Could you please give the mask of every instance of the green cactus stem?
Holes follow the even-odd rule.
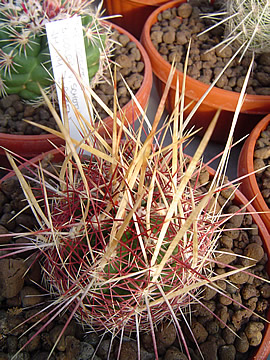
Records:
[[[38,83],[46,93],[52,93],[52,89],[54,85],[52,74],[52,69],[45,27],[46,22],[51,21],[68,18],[74,15],[80,15],[82,20],[89,76],[89,81],[93,83],[98,78],[97,74],[104,64],[101,64],[102,54],[107,46],[107,41],[110,30],[107,26],[100,24],[99,15],[99,9],[95,14],[90,6],[93,0],[56,1],[41,1],[34,0],[30,1],[22,1],[19,5],[14,1],[2,1],[0,4],[0,95],[12,94],[16,93],[25,100],[34,101],[40,100],[41,95]]]

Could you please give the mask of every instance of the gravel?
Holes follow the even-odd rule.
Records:
[[[189,42],[192,38],[188,66],[188,75],[195,79],[207,84],[211,84],[216,77],[229,61],[234,52],[233,44],[228,46],[224,49],[220,46],[213,50],[213,48],[222,42],[224,29],[220,26],[215,29],[200,36],[197,35],[212,25],[211,20],[201,18],[201,13],[209,13],[218,11],[217,5],[212,5],[207,1],[203,1],[191,0],[188,4],[186,3],[174,8],[168,9],[159,14],[157,22],[152,26],[151,33],[151,39],[154,46],[164,59],[169,62],[176,61],[176,68],[182,72]],[[260,95],[270,95],[270,53],[265,53],[255,57],[252,74],[248,82],[246,93]],[[251,54],[247,54],[240,63],[240,55],[235,58],[215,85],[225,90],[240,92],[249,66],[251,61]]]

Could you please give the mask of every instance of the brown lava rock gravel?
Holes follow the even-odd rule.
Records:
[[[242,272],[229,277],[229,281],[219,280],[213,288],[207,287],[202,292],[202,304],[193,304],[191,308],[191,329],[205,359],[210,360],[248,360],[262,339],[265,324],[262,319],[254,315],[253,311],[264,317],[266,313],[270,296],[270,284]],[[34,333],[35,329],[31,329],[29,333],[24,334],[25,330],[31,327],[41,316],[38,312],[51,300],[37,284],[41,283],[40,268],[36,262],[23,279],[22,274],[32,261],[34,254],[24,254],[0,259],[0,360],[8,359],[20,349]],[[257,226],[253,223],[251,215],[241,213],[227,221],[217,245],[219,256],[213,270],[215,274],[222,274],[231,270],[229,266],[240,267],[253,264],[249,271],[259,277],[268,278],[265,268],[267,260]],[[68,327],[53,353],[52,360],[90,360],[92,355],[94,360],[108,360],[108,349],[112,349],[109,359],[116,360],[119,349],[119,339],[112,342],[107,336],[101,337],[96,332],[86,332],[73,320]],[[12,219],[24,206],[22,193],[17,179],[11,178],[0,184],[0,233],[21,232],[25,227],[34,228],[36,224],[29,209]],[[28,345],[16,359],[33,360],[45,360],[65,323],[67,313],[57,318]],[[156,337],[160,360],[187,360],[187,356],[182,352],[174,325],[166,322],[156,328]],[[137,360],[137,341],[124,336],[119,360]],[[143,333],[141,337],[141,360],[155,360],[151,335]],[[225,208],[226,213],[239,212],[240,208],[234,204],[231,190],[222,191],[218,201],[221,207],[230,198]],[[182,320],[181,325],[193,360],[201,359],[193,338]],[[1,243],[28,242],[26,237],[2,239]],[[200,181],[204,182],[209,177],[204,172]],[[31,320],[18,327],[16,326],[36,314]],[[250,256],[255,260],[250,260],[236,255]],[[40,328],[45,323],[43,319],[36,329]],[[221,324],[216,316],[223,320]],[[45,160],[43,167],[47,165]]]
[[[133,93],[136,93],[140,88],[144,78],[144,63],[142,60],[141,54],[135,43],[131,41],[127,35],[121,34],[116,30],[114,28],[112,39],[115,41],[114,50],[110,58],[111,64],[111,70],[114,74],[114,64],[116,64],[116,73],[118,104],[122,107],[130,101],[131,97],[123,80],[123,77]],[[106,105],[112,110],[113,108],[113,96],[114,90],[111,81],[105,80],[103,82],[95,87],[95,91]],[[93,100],[94,107],[95,107],[100,118],[103,119],[109,115]],[[111,79],[111,76],[108,72],[104,74],[105,79]]]
[[[0,100],[0,133],[22,135],[36,135],[45,134],[46,132],[36,126],[33,126],[22,120],[27,120],[38,123],[53,129],[58,129],[55,121],[48,108],[44,105],[37,107],[35,107],[25,103],[18,95],[14,94],[5,97]]]
[[[234,53],[234,49],[230,46],[226,47],[223,51],[220,46],[214,50],[210,50],[222,41],[223,33],[222,25],[199,37],[198,34],[213,24],[209,19],[202,19],[200,14],[215,12],[221,9],[218,0],[213,6],[207,1],[192,0],[188,3],[181,4],[179,7],[168,9],[159,14],[157,23],[152,26],[151,33],[151,39],[153,44],[157,50],[165,60],[171,63],[175,60],[177,69],[183,72],[183,66],[188,48],[189,40],[192,39],[188,67],[188,75],[195,79],[207,84],[211,84],[217,76],[228,62]],[[248,83],[247,94],[270,95],[270,53],[266,53],[256,57],[253,67],[253,72]],[[240,92],[252,57],[247,54],[239,64],[239,57],[236,57],[215,85],[225,90]]]
[[[256,142],[254,152],[254,170],[258,170],[270,165],[270,124],[263,132],[261,132],[260,136]],[[256,177],[260,191],[268,207],[270,207],[270,168],[266,168],[262,170],[255,173]]]

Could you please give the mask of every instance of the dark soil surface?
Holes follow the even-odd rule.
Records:
[[[214,50],[210,50],[215,46],[220,44],[224,36],[224,28],[220,26],[199,37],[198,34],[213,24],[210,20],[201,18],[202,13],[211,13],[220,10],[220,6],[218,1],[213,5],[209,4],[209,1],[202,1],[192,0],[188,3],[185,3],[179,6],[166,10],[159,14],[157,23],[152,26],[151,33],[151,39],[155,47],[164,59],[169,62],[175,61],[177,69],[183,72],[183,66],[188,48],[189,40],[192,39],[189,59],[188,74],[193,78],[207,84],[213,83],[213,81],[229,61],[234,53],[234,49],[233,45],[228,46],[224,49],[218,47]],[[268,52],[255,57],[252,74],[248,83],[247,94],[270,95],[270,57]],[[251,61],[251,54],[246,54],[241,62],[239,62],[239,56],[235,58],[218,81],[216,86],[225,90],[240,92],[249,66]]]
[[[32,121],[49,127],[57,130],[57,125],[48,108],[44,105],[38,107],[27,104],[17,95],[10,95],[0,100],[0,133],[23,135],[33,135],[46,134],[46,132],[39,128],[26,123],[24,119]],[[117,90],[119,105],[122,107],[130,101],[131,97],[123,81],[121,75],[135,94],[142,84],[144,71],[144,62],[142,61],[141,54],[134,42],[130,41],[127,35],[121,34],[115,30],[113,32],[113,38],[116,42],[113,54],[110,58],[112,74],[114,70],[114,63],[118,64],[116,68],[117,70]],[[112,110],[113,108],[113,87],[111,81],[111,76],[109,70],[104,76],[99,85],[94,88],[96,92],[107,106]],[[103,119],[108,116],[100,106],[94,100],[93,103],[99,118]],[[57,104],[55,106],[59,114],[59,108]]]
[[[265,325],[264,321],[252,312],[265,316],[270,296],[270,285],[265,282],[246,273],[242,272],[223,280],[219,280],[212,288],[206,287],[202,294],[201,304],[192,305],[189,310],[192,323],[193,338],[182,320],[181,325],[193,360],[197,360],[201,358],[194,342],[195,338],[206,360],[247,360],[261,341]],[[37,284],[42,284],[40,266],[36,261],[24,277],[26,269],[33,261],[36,252],[26,254],[9,256],[0,260],[0,359],[8,359],[18,351],[45,322],[43,319],[37,328],[29,328],[41,317],[40,313],[25,323],[22,323],[32,315],[42,309],[50,302],[50,296]],[[220,251],[219,263],[213,266],[214,274],[222,274],[231,270],[230,266],[239,267],[253,265],[249,270],[250,274],[269,279],[265,269],[267,258],[257,226],[250,215],[242,213],[227,221],[216,248]],[[111,342],[110,338],[82,328],[72,320],[57,346],[51,359],[56,360],[89,360],[93,354],[95,360],[108,360],[108,348],[111,352],[110,359],[116,360],[119,347],[119,338]],[[36,223],[29,208],[18,215],[25,205],[24,198],[17,179],[13,177],[0,184],[0,233],[13,233],[36,227]],[[46,359],[66,320],[68,314],[61,314],[25,348],[18,359],[33,360]],[[155,330],[160,360],[187,359],[180,345],[173,323],[163,323]],[[137,360],[137,340],[124,337],[120,360]],[[154,360],[152,337],[148,334],[141,334],[141,360]],[[224,210],[228,213],[239,212],[240,208],[234,204],[232,191],[228,189],[222,191],[219,201],[221,207],[227,202]],[[30,238],[21,237],[0,238],[1,245],[29,242]],[[208,174],[203,174],[202,183],[209,178]],[[42,164],[49,170],[51,165]],[[255,259],[249,261],[245,256]],[[28,329],[30,333],[23,333]]]
[[[256,173],[256,178],[263,197],[269,208],[270,206],[270,171],[269,167],[267,168],[270,164],[270,124],[260,135],[256,143],[254,153],[254,170],[256,170],[264,168],[264,169]]]
[[[24,120],[28,120],[48,127],[54,129],[58,128],[55,121],[48,108],[44,105],[37,108],[25,103],[18,95],[14,94],[15,95],[9,95],[5,97],[0,100],[0,132],[5,134],[28,135],[36,135],[45,134],[46,132],[36,126],[29,124]]]

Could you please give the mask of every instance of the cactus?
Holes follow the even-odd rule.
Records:
[[[106,25],[101,25],[99,18],[99,10],[94,13],[91,7],[92,0],[75,0],[69,1],[51,0],[37,1],[39,0],[21,1],[7,1],[3,0],[0,5],[0,95],[11,94],[16,93],[24,99],[31,101],[36,101],[42,98],[38,84],[49,94],[53,86],[52,70],[45,28],[45,22],[68,18],[76,14],[81,16],[83,26],[84,38],[90,82],[98,78],[98,70],[102,71],[101,54],[108,45],[109,29]]]
[[[238,213],[223,215],[217,198],[225,186],[226,198],[233,199],[233,190],[230,184],[223,185],[224,166],[232,138],[231,133],[216,175],[210,183],[206,167],[200,160],[218,118],[217,113],[193,157],[189,160],[183,155],[184,142],[189,140],[189,136],[183,134],[183,115],[180,110],[184,108],[184,96],[181,103],[163,126],[164,136],[173,128],[171,142],[163,147],[163,138],[159,143],[157,139],[159,135],[158,124],[165,106],[166,94],[162,98],[152,126],[143,113],[139,131],[124,126],[125,119],[122,113],[122,126],[114,127],[111,145],[104,141],[95,131],[91,133],[93,142],[80,144],[82,150],[88,151],[90,155],[84,157],[72,144],[72,140],[46,97],[46,102],[51,109],[66,141],[66,152],[59,151],[65,161],[60,166],[46,167],[42,164],[32,164],[28,161],[25,167],[33,166],[30,172],[20,171],[11,155],[7,155],[20,181],[30,207],[35,215],[41,229],[29,233],[31,240],[27,243],[12,244],[3,249],[13,255],[29,250],[35,251],[34,261],[40,260],[44,284],[55,299],[47,306],[41,328],[36,329],[38,334],[59,314],[71,311],[66,324],[75,316],[79,322],[95,330],[107,331],[114,336],[120,333],[135,333],[139,343],[139,332],[148,330],[152,335],[155,358],[159,359],[155,338],[155,327],[165,319],[171,319],[177,329],[184,348],[190,360],[188,346],[177,317],[185,314],[192,303],[201,304],[202,286],[213,288],[216,280],[227,279],[232,274],[243,269],[228,265],[228,271],[217,275],[213,271],[213,265],[219,262],[216,254],[225,252],[216,249],[217,239],[226,221]],[[117,107],[113,115],[108,109],[110,116],[117,120]],[[141,134],[145,130],[146,140],[141,140]],[[97,98],[94,91],[90,89],[90,95]],[[245,93],[242,92],[239,100],[240,104]],[[27,346],[34,335],[22,347]],[[31,177],[34,181],[31,189]],[[145,124],[150,130],[144,129]]]
[[[224,32],[225,38],[222,43],[224,45],[233,43],[233,46],[237,49],[242,48],[242,58],[247,51],[257,53],[269,52],[270,46],[270,4],[269,0],[229,0],[223,3],[224,10],[218,14],[208,14],[203,16],[215,19],[221,18],[217,23],[210,28],[205,31],[207,31],[224,23],[225,27]]]

